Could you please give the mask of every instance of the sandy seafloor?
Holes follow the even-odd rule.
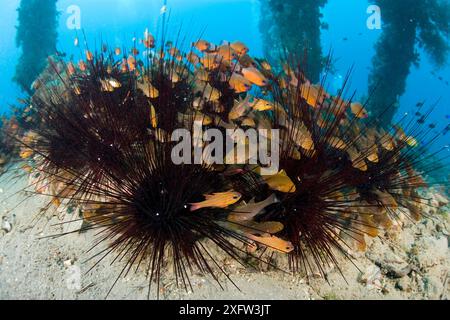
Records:
[[[441,197],[432,197],[431,203],[439,209],[429,209],[429,216],[416,224],[406,220],[402,230],[394,234],[388,234],[383,238],[368,239],[368,250],[364,253],[353,253],[355,265],[343,258],[338,258],[343,277],[336,267],[330,267],[327,274],[328,282],[318,274],[308,276],[294,275],[276,270],[257,271],[243,267],[225,257],[220,262],[239,289],[227,280],[225,276],[220,276],[223,289],[211,278],[196,274],[191,276],[192,290],[187,290],[176,286],[172,272],[163,273],[159,299],[448,299],[450,295],[450,252],[448,247],[450,226],[449,207]],[[80,224],[59,224],[74,218],[61,212],[44,216],[39,211],[49,199],[42,197],[28,197],[21,190],[29,183],[25,177],[13,182],[11,172],[0,177],[0,275],[0,299],[104,299],[124,266],[124,262],[116,261],[111,266],[114,256],[110,255],[88,272],[96,260],[85,262],[93,254],[85,252],[91,247],[96,232],[74,233],[57,238],[42,238],[49,235],[75,230]],[[147,299],[148,281],[143,271],[135,273],[133,268],[125,277],[120,277],[107,299]],[[150,295],[150,300],[157,297],[155,288]]]

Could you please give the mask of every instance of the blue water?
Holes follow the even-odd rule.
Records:
[[[147,26],[154,34],[161,18],[160,11],[163,0],[96,0],[94,5],[92,0],[61,0],[57,2],[60,13],[58,50],[69,53],[77,53],[72,43],[76,32],[67,28],[66,23],[69,15],[66,11],[70,5],[80,6],[82,27],[86,34],[90,46],[94,45],[101,38],[112,45],[132,45],[132,36],[140,37]],[[191,41],[201,35],[210,41],[219,43],[223,40],[241,40],[251,48],[251,55],[262,56],[262,41],[258,25],[260,12],[258,0],[168,0],[168,8],[170,12],[170,30],[175,38],[179,28],[189,35]],[[328,23],[329,29],[322,32],[323,52],[334,51],[336,73],[331,76],[333,86],[339,86],[341,79],[353,64],[354,67],[349,88],[357,91],[357,98],[367,94],[368,74],[374,52],[373,45],[381,34],[381,30],[369,30],[366,26],[367,15],[366,10],[370,3],[363,0],[329,0],[324,10],[324,21]],[[450,121],[447,117],[450,113],[450,91],[448,86],[437,78],[441,76],[450,82],[450,68],[449,64],[432,75],[433,67],[426,54],[422,54],[420,68],[413,68],[409,77],[406,92],[401,98],[401,106],[399,116],[414,109],[416,102],[426,99],[429,104],[440,101],[429,121],[438,123],[438,129],[446,126]],[[15,46],[15,29],[19,0],[3,0],[0,18],[0,113],[8,113],[9,105],[15,103],[17,98],[24,95],[16,85],[11,81],[20,51]],[[450,142],[449,134],[445,139],[444,144]]]

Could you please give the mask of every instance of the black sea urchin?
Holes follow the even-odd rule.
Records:
[[[175,164],[171,158],[174,145],[170,140],[171,133],[180,127],[191,130],[198,117],[193,107],[195,92],[191,73],[186,65],[161,58],[153,59],[148,66],[139,66],[133,55],[117,64],[111,56],[105,58],[103,54],[94,55],[87,51],[87,59],[76,68],[71,61],[67,64],[51,62],[50,66],[56,86],[52,87],[46,82],[31,100],[38,113],[38,122],[22,141],[22,158],[32,158],[31,163],[39,174],[39,186],[46,185],[59,204],[64,200],[69,200],[82,208],[85,225],[84,229],[105,228],[99,241],[107,240],[111,242],[109,247],[95,256],[117,252],[118,258],[129,257],[121,275],[135,266],[146,265],[150,280],[159,283],[163,266],[172,262],[175,276],[186,287],[190,286],[188,270],[196,270],[211,274],[218,281],[214,268],[223,270],[204,242],[206,240],[233,258],[241,262],[238,246],[231,239],[247,244],[245,236],[221,225],[230,212],[227,207],[239,201],[241,194],[232,191],[233,186],[210,164]],[[208,197],[223,194],[233,198],[217,204],[194,207],[194,203],[202,203]],[[206,95],[203,102],[209,103]]]
[[[79,204],[91,208],[88,219],[96,225],[107,228],[100,241],[108,239],[112,243],[105,251],[105,256],[113,251],[118,252],[118,257],[127,256],[127,263],[121,273],[128,272],[134,265],[137,269],[140,265],[149,272],[150,281],[156,278],[158,286],[164,264],[173,264],[173,272],[185,287],[190,286],[188,270],[212,274],[217,281],[214,270],[218,268],[225,272],[207,247],[213,245],[240,262],[239,249],[228,239],[232,238],[245,243],[245,238],[220,226],[218,222],[225,219],[229,211],[224,208],[203,208],[193,211],[191,204],[202,201],[204,195],[224,191],[229,187],[219,174],[209,166],[195,165],[174,165],[170,159],[171,145],[164,143],[156,142],[138,146],[134,149],[138,156],[133,156],[125,160],[127,171],[123,176],[117,176],[112,172],[106,173],[108,185],[103,186],[95,185],[90,190],[90,195],[95,195],[97,200],[82,200]]]

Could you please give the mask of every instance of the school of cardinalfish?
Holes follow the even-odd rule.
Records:
[[[181,125],[185,119],[184,114],[190,114],[196,120],[201,120],[204,127],[217,127],[226,129],[251,128],[271,130],[275,128],[281,130],[283,155],[289,149],[288,158],[295,160],[313,157],[318,150],[313,128],[327,130],[326,143],[329,147],[346,154],[354,169],[363,172],[369,171],[369,166],[380,161],[381,155],[402,148],[416,148],[419,143],[414,137],[407,135],[399,125],[393,134],[375,127],[365,130],[358,122],[370,117],[363,104],[346,100],[339,96],[331,96],[320,84],[313,84],[296,68],[285,62],[278,73],[266,60],[251,58],[247,45],[238,41],[215,45],[205,40],[196,41],[189,52],[184,53],[171,43],[167,43],[160,49],[156,49],[156,40],[147,30],[140,41],[146,54],[143,59],[139,48],[133,48],[129,54],[123,48],[114,48],[107,66],[109,77],[99,79],[99,90],[107,94],[124,86],[119,74],[132,74],[136,80],[136,87],[149,101],[150,132],[161,143],[168,142],[170,135],[161,125],[164,111],[158,108],[157,101],[162,92],[150,74],[145,72],[145,62],[171,65],[164,71],[174,86],[181,82],[190,83],[193,96],[191,108],[177,118]],[[273,192],[264,200],[256,202],[254,198],[249,201],[242,200],[242,194],[233,189],[204,195],[204,200],[196,203],[190,203],[190,210],[194,213],[201,208],[230,208],[231,212],[226,221],[217,221],[221,226],[243,234],[256,245],[266,247],[278,252],[291,253],[296,247],[287,238],[277,235],[287,227],[278,221],[260,221],[256,219],[269,207],[298,192],[302,185],[302,180],[294,176],[290,176],[283,167],[277,174],[261,177],[261,182]],[[371,210],[371,215],[361,215],[362,231],[370,236],[378,236],[380,228],[390,228],[394,223],[388,216],[387,208],[395,210],[400,206],[395,197],[385,190],[374,190],[380,205]],[[95,60],[97,55],[87,49],[83,60],[58,65],[57,72],[69,78],[89,73],[91,63]],[[35,184],[39,193],[55,193],[53,204],[60,205],[59,196],[70,194],[70,188],[62,181],[55,181],[49,186],[43,182]],[[96,223],[99,212],[111,209],[96,205],[84,208],[83,215],[86,223]],[[302,100],[316,116],[307,123],[304,112],[294,112],[285,106]],[[415,187],[425,186],[423,179],[411,166],[406,166],[407,174]],[[234,165],[228,172],[231,176],[249,169],[258,174],[258,166]],[[353,192],[334,194],[334,198],[356,201],[360,198]],[[41,94],[40,89],[48,86],[48,81],[36,80],[33,86],[37,95]],[[29,159],[36,155],[31,148],[23,147],[19,157]],[[420,204],[412,202],[406,205],[419,219],[421,209]],[[31,132],[23,139],[25,145],[32,145],[32,141],[40,138]],[[74,95],[81,95],[82,89],[74,82],[72,88]],[[360,250],[365,249],[364,238],[356,236]],[[360,200],[361,208],[370,206],[365,200]],[[404,191],[414,197],[416,191],[411,189]],[[25,169],[28,173],[33,170],[28,164]],[[108,49],[105,45],[102,52],[107,53]],[[80,45],[77,38],[74,45]]]

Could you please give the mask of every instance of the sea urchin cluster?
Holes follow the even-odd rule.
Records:
[[[20,141],[22,156],[35,178],[35,192],[53,196],[52,205],[77,205],[81,208],[84,230],[102,228],[98,243],[105,241],[110,245],[95,256],[113,254],[128,261],[119,277],[127,273],[132,267],[146,269],[151,281],[159,282],[164,266],[170,263],[178,280],[186,287],[190,286],[189,271],[194,270],[210,274],[219,282],[215,269],[227,273],[219,264],[218,250],[246,266],[249,254],[266,263],[271,262],[256,250],[287,254],[292,271],[323,270],[327,264],[337,264],[335,253],[346,254],[355,245],[364,251],[366,236],[375,236],[396,224],[402,212],[418,219],[424,202],[417,189],[425,186],[422,149],[417,137],[404,132],[415,128],[393,126],[391,133],[378,128],[376,121],[371,120],[363,105],[326,92],[322,85],[309,83],[298,65],[282,61],[283,70],[274,70],[267,61],[252,58],[242,42],[227,43],[217,46],[204,40],[196,41],[186,54],[169,41],[156,50],[154,37],[147,32],[140,43],[144,48],[136,46],[129,51],[104,45],[99,52],[84,51],[85,58],[77,62],[50,58],[48,67],[34,84],[36,91],[29,101],[36,114],[28,132]],[[172,135],[178,128],[191,133],[198,127],[202,130],[212,129],[217,135],[254,129],[259,133],[257,141],[277,146],[266,155],[273,161],[261,161],[261,152],[251,153],[255,146],[248,134],[233,141],[231,150],[223,143],[196,135],[188,141],[194,148],[181,150],[186,163],[174,163],[173,158],[178,141]],[[208,156],[220,161],[208,161],[204,151],[214,144],[214,151]],[[202,150],[199,161],[194,161],[196,147]],[[270,164],[276,167],[275,173],[268,169]]]

